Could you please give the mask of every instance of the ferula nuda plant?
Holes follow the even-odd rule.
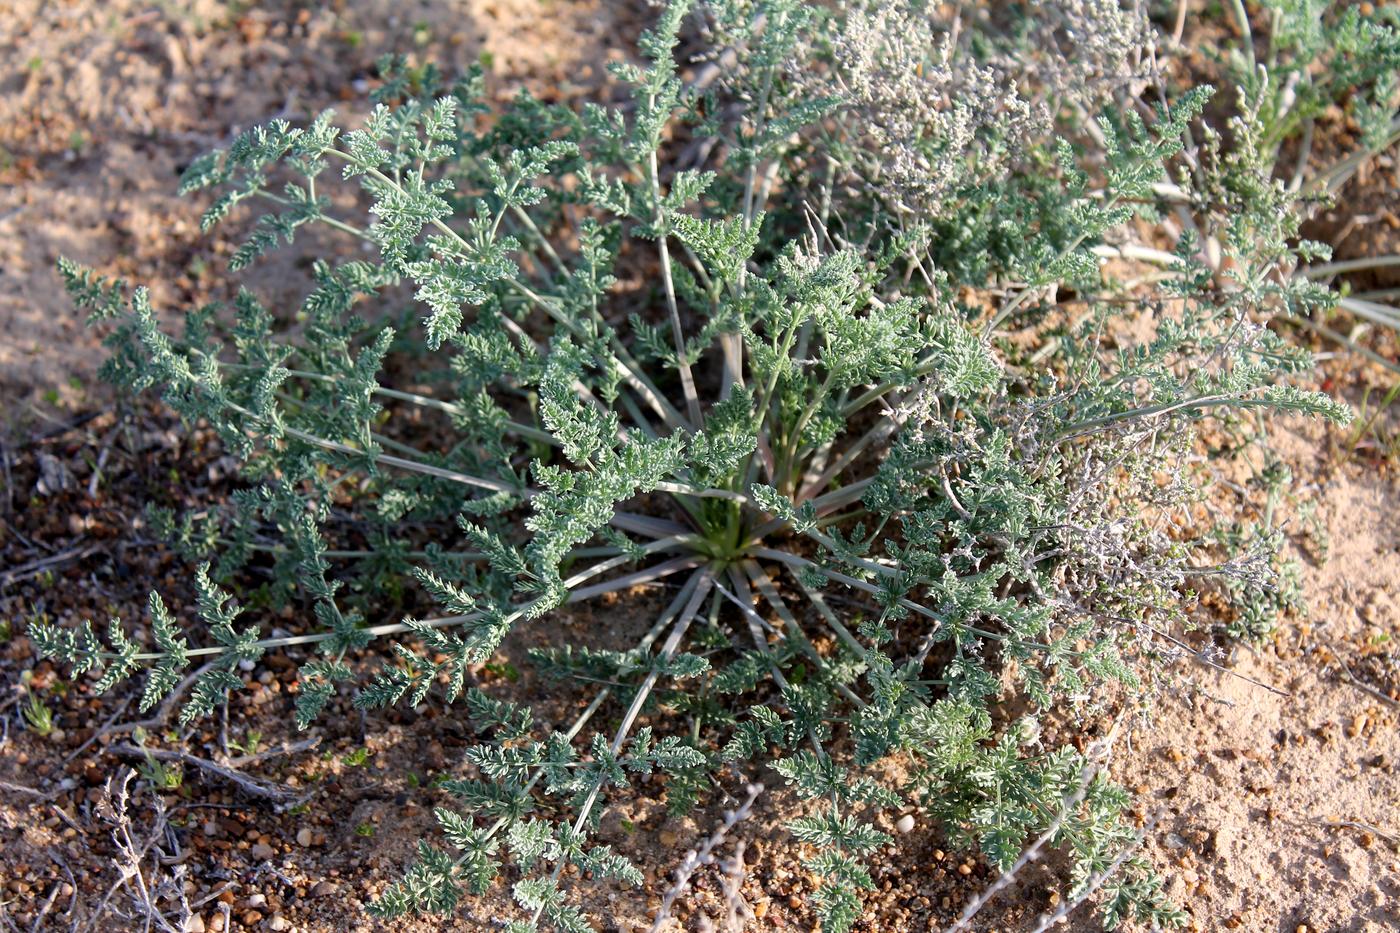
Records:
[[[448,84],[435,70],[388,59],[372,113],[350,132],[326,112],[302,128],[277,119],[190,165],[182,190],[213,192],[206,228],[248,203],[267,209],[229,263],[237,271],[316,224],[349,238],[358,259],[319,259],[300,309],[267,309],[246,289],[231,307],[191,310],[180,335],[165,333],[146,293],[63,264],[73,296],[110,335],[106,379],[133,390],[157,389],[179,415],[214,429],[247,478],[225,513],[197,520],[154,509],[150,518],[198,565],[196,626],[151,594],[149,630],[35,627],[40,649],[111,686],[144,670],[143,707],[170,693],[193,661],[214,661],[191,688],[181,719],[208,715],[268,648],[315,646],[300,670],[295,716],[307,728],[340,692],[362,708],[441,701],[460,713],[480,737],[442,788],[457,798],[402,879],[373,904],[379,916],[460,910],[463,896],[507,883],[520,910],[510,930],[591,930],[578,891],[591,883],[641,884],[641,870],[599,838],[599,813],[639,775],[658,775],[677,811],[762,774],[807,802],[787,827],[792,852],[822,883],[807,905],[826,931],[846,931],[861,917],[879,811],[914,809],[1002,869],[1046,830],[1071,864],[1070,897],[1095,895],[1106,924],[1181,920],[1136,846],[1128,798],[1085,754],[1042,738],[1045,717],[1141,703],[1178,647],[1193,587],[1224,579],[1265,587],[1269,554],[1213,562],[1208,530],[1182,516],[1208,492],[1193,440],[1197,424],[1248,408],[1348,417],[1339,405],[1289,383],[1311,360],[1267,328],[1270,314],[1327,305],[1326,291],[1281,271],[1321,248],[1299,241],[1293,194],[1265,173],[1245,117],[1222,139],[1200,124],[1208,88],[1169,96],[1155,83],[1151,26],[1111,0],[1004,4],[997,14],[944,22],[921,3],[722,0],[665,6],[634,63],[613,66],[626,99],[569,110],[524,96],[492,114],[477,73]],[[667,605],[632,648],[614,651],[616,631],[579,631],[577,643],[530,651],[529,663],[581,698],[577,721],[554,728],[475,685],[509,633],[562,607],[644,584],[663,586]],[[226,590],[250,562],[314,607],[317,631],[272,638]],[[1144,275],[1127,238],[1166,235],[1157,211],[1167,197],[1232,259],[1212,266],[1188,233]],[[412,589],[442,606],[433,618],[383,618]],[[350,518],[367,550],[330,550]],[[416,318],[391,310],[402,285],[415,289]],[[367,214],[329,195],[357,182]]]

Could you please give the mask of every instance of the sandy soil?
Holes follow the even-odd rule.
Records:
[[[1354,462],[1338,465],[1329,453],[1326,433],[1314,425],[1295,425],[1276,434],[1274,445],[1318,505],[1316,519],[1328,530],[1325,560],[1317,554],[1318,544],[1295,523],[1294,554],[1301,559],[1306,614],[1256,651],[1240,650],[1230,673],[1195,671],[1196,686],[1170,697],[1157,712],[1154,728],[1131,735],[1131,747],[1111,769],[1121,782],[1140,791],[1143,815],[1159,817],[1148,845],[1154,860],[1172,875],[1171,894],[1190,911],[1200,930],[1319,931],[1383,931],[1400,927],[1400,782],[1396,767],[1400,744],[1396,697],[1400,682],[1395,641],[1400,625],[1400,483]]]
[[[489,49],[493,91],[508,97],[521,82],[567,97],[596,84],[609,49],[625,48],[649,15],[641,1],[461,0],[262,3],[0,0],[0,397],[6,404],[0,517],[0,621],[44,611],[57,620],[136,615],[151,584],[186,605],[185,564],[141,535],[142,502],[198,503],[227,493],[226,470],[212,437],[184,438],[164,414],[143,408],[127,433],[109,413],[89,418],[107,397],[92,379],[102,352],[65,300],[52,264],[62,254],[155,287],[156,302],[173,306],[221,296],[205,262],[227,252],[237,227],[200,235],[197,203],[175,197],[175,179],[186,160],[272,113],[302,116],[330,105],[356,109],[377,55],[396,50],[460,67]],[[1326,555],[1298,518],[1293,534],[1308,610],[1256,651],[1239,650],[1229,674],[1195,666],[1163,697],[1154,726],[1122,737],[1112,774],[1140,792],[1147,854],[1172,877],[1172,890],[1200,931],[1377,931],[1400,928],[1400,726],[1400,481],[1395,460],[1366,439],[1352,451],[1345,433],[1294,424],[1276,444],[1331,537]],[[427,785],[431,775],[452,772],[467,738],[449,713],[403,711],[364,721],[345,707],[314,735],[318,748],[263,759],[250,772],[315,791],[304,813],[283,813],[189,769],[183,791],[171,796],[171,835],[205,929],[378,930],[361,905],[395,877],[444,796]],[[0,905],[21,928],[60,929],[102,917],[97,907],[115,879],[110,823],[102,818],[102,789],[125,735],[96,736],[101,726],[136,719],[129,695],[99,704],[76,689],[55,701],[59,733],[45,740],[17,727],[18,674],[32,667],[39,686],[55,676],[19,635],[0,648]],[[917,824],[878,864],[865,931],[942,930],[993,876],[986,865],[947,852],[937,829]],[[723,800],[676,820],[647,795],[605,813],[604,836],[648,869],[644,890],[600,892],[591,906],[611,930],[645,930],[672,867],[719,823]],[[800,901],[811,889],[788,843],[770,834],[793,800],[769,790],[717,851],[726,858],[744,844],[744,898],[761,914],[746,929],[812,929]],[[294,655],[272,655],[250,675],[255,684],[229,711],[233,739],[259,730],[266,749],[304,738],[286,728]],[[564,613],[510,640],[507,658],[541,642],[577,640],[604,611],[620,641],[662,594],[651,592],[618,606]],[[1058,886],[1053,863],[1031,867],[981,917],[981,929],[1029,930]],[[703,929],[702,916],[719,920],[720,871],[702,869],[670,929]],[[403,923],[394,930],[489,930],[508,908],[498,895],[466,907],[451,924]],[[281,257],[258,267],[256,286],[270,299],[299,287],[296,263]],[[1319,377],[1358,403],[1369,372],[1335,361]],[[1394,213],[1393,161],[1377,167],[1375,219]],[[187,735],[183,746],[205,757],[224,752],[217,723]],[[516,683],[494,674],[493,690],[539,696],[542,686],[527,672]],[[1350,254],[1366,255],[1365,228],[1334,217]],[[582,699],[559,695],[541,716],[564,722]],[[129,808],[139,832],[153,826],[150,793]],[[176,492],[160,481],[172,469],[193,480]],[[1094,929],[1086,910],[1071,925]]]
[[[157,307],[208,297],[205,263],[236,239],[237,225],[205,238],[198,229],[199,203],[176,196],[177,177],[189,160],[274,115],[303,119],[327,107],[361,111],[376,58],[391,51],[437,62],[449,75],[486,56],[493,92],[509,98],[522,83],[555,97],[574,94],[598,80],[609,49],[626,45],[646,20],[641,3],[575,0],[571,2],[439,0],[239,3],[216,0],[65,2],[6,0],[0,3],[0,322],[0,389],[8,398],[79,397],[101,360],[101,348],[66,301],[53,266],[60,255],[152,286]],[[275,263],[259,268],[259,289],[294,291],[300,281]]]

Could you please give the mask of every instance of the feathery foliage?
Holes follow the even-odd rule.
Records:
[[[110,331],[105,377],[134,391],[154,389],[189,422],[207,421],[242,464],[248,485],[221,521],[154,516],[198,569],[196,627],[151,595],[149,648],[113,620],[105,642],[90,628],[34,627],[39,649],[82,670],[103,668],[102,688],[146,668],[145,708],[172,689],[195,654],[218,660],[196,683],[181,718],[201,716],[240,685],[239,666],[276,647],[315,645],[300,673],[296,718],[306,728],[345,690],[357,707],[455,702],[478,737],[436,814],[442,833],[373,908],[380,917],[457,910],[462,898],[509,877],[521,912],[510,929],[591,930],[575,892],[589,878],[636,886],[640,870],[597,838],[601,809],[645,774],[661,776],[671,807],[685,810],[740,771],[769,767],[805,804],[787,828],[822,884],[809,905],[827,931],[850,930],[873,883],[865,859],[891,840],[872,826],[878,814],[913,805],[1003,869],[1048,826],[1072,863],[1071,897],[1102,883],[1105,921],[1179,922],[1149,866],[1133,855],[1127,794],[1100,777],[1075,794],[1087,757],[1040,741],[1039,719],[1059,707],[1090,711],[1122,694],[1146,697],[1200,578],[1267,588],[1268,559],[1210,563],[1211,536],[1184,537],[1169,519],[1204,492],[1205,475],[1188,465],[1197,424],[1243,408],[1348,418],[1344,407],[1290,383],[1311,361],[1267,327],[1270,316],[1329,305],[1326,290],[1278,271],[1319,250],[1298,240],[1298,194],[1272,180],[1251,115],[1235,121],[1230,147],[1199,123],[1209,88],[1146,104],[1152,27],[1111,0],[1010,4],[1006,35],[942,23],[917,2],[676,1],[642,40],[640,61],[612,66],[630,99],[573,111],[525,97],[487,121],[479,72],[452,83],[390,63],[364,125],[346,133],[327,112],[301,128],[278,119],[189,166],[181,190],[212,192],[206,228],[253,203],[268,208],[229,265],[243,268],[317,223],[370,246],[373,258],[318,260],[296,326],[245,290],[230,309],[191,311],[179,337],[163,331],[147,294],[63,265],[75,301]],[[611,627],[529,656],[536,668],[588,702],[567,728],[477,689],[478,675],[515,627],[574,602],[661,580],[669,602],[635,646],[615,651]],[[1104,257],[1135,259],[1127,234],[1179,206],[1232,262],[1210,266],[1189,231],[1161,261],[1168,273],[1129,288],[1106,273]],[[224,589],[251,560],[314,608],[315,633],[267,638]],[[379,594],[410,585],[442,608],[438,617],[383,621]],[[334,515],[348,500],[374,546],[362,552],[333,551]],[[421,331],[390,328],[382,308],[399,286],[416,293]],[[398,428],[410,407],[439,420],[431,445]],[[333,185],[358,185],[361,217],[332,207]],[[902,786],[881,784],[873,766],[895,755],[905,764]],[[391,645],[368,681],[353,672],[379,639]],[[1002,702],[1015,697],[1031,712],[1007,723]],[[619,284],[624,267],[644,284],[629,294]],[[1063,49],[1066,23],[1083,42]]]

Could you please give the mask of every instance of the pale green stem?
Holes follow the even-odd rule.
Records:
[[[773,584],[771,580],[755,560],[745,560],[741,564],[754,586],[774,610],[797,642],[800,650],[812,660],[819,670],[828,670],[826,659],[822,657],[805,633]],[[835,683],[836,689],[859,708],[867,704],[845,684]]]
[[[640,651],[646,652],[676,615],[698,585],[700,575],[696,574],[689,578],[672,601],[637,646]],[[613,690],[610,686],[602,689],[565,735],[566,740],[571,742]],[[531,777],[522,788],[522,793],[529,793],[542,777],[545,769],[541,766],[536,768]],[[510,817],[499,817],[486,833],[485,839],[489,840],[503,827],[510,822]]]
[[[1400,254],[1386,255],[1326,263],[1299,269],[1299,274],[1309,278],[1318,278],[1358,271],[1395,266],[1400,266]]]
[[[1140,418],[1146,418],[1190,408],[1204,408],[1225,406],[1256,407],[1267,405],[1265,400],[1249,399],[1242,395],[1217,395],[1213,396],[1200,396],[1175,402],[1143,407],[1074,423],[1063,428],[1055,437],[1059,440],[1067,440],[1115,423]],[[1262,391],[1265,386],[1250,391]]]
[[[713,579],[709,570],[702,570],[697,574],[698,582],[659,654],[661,660],[668,660],[676,651],[690,624],[713,583]],[[608,749],[614,756],[619,753],[659,676],[659,672],[654,669],[649,672],[635,695]],[[573,826],[573,832],[577,835],[582,833],[606,778],[600,774],[593,782]],[[561,858],[552,873],[552,879],[557,883],[568,860]],[[543,910],[543,906],[536,909],[531,925],[536,925]]]
[[[1247,11],[1242,0],[1227,0],[1229,7],[1238,27],[1242,34],[1242,40],[1243,50],[1247,60],[1250,71],[1253,72],[1256,64],[1253,36]]]
[[[1369,348],[1357,343],[1346,336],[1324,325],[1316,323],[1302,316],[1291,316],[1285,319],[1298,324],[1346,347],[1352,351],[1360,354],[1394,373],[1400,374],[1400,365],[1382,356]]]
[[[646,582],[693,567],[696,558],[679,558],[614,579],[606,584],[574,590],[579,583],[633,560],[630,555],[623,554],[585,569],[563,581],[563,585],[571,591],[565,603],[575,603],[605,592],[609,592]],[[305,635],[278,637],[255,642],[254,646],[262,649],[318,643],[331,639],[335,633],[324,632]],[[640,548],[645,555],[688,545],[693,541],[688,535],[650,542]],[[425,619],[420,625],[437,628],[461,624],[480,617],[479,613]],[[405,624],[395,623],[369,627],[361,630],[373,638],[412,630]],[[226,653],[228,649],[224,645],[190,649],[185,653],[189,657],[214,656]],[[519,607],[505,618],[507,624],[519,619],[540,601],[534,600]],[[133,655],[133,660],[157,660],[166,656],[161,652],[144,652]],[[113,654],[105,652],[100,655],[105,658],[115,658]]]
[[[678,369],[691,423],[697,428],[704,422],[699,406],[698,395],[690,365],[686,358],[686,350],[675,291],[668,244],[668,232],[661,198],[658,162],[655,146],[650,148],[647,160],[647,172],[652,198],[662,282],[666,299]],[[653,94],[649,99],[648,107],[654,106],[655,100]]]
[[[391,389],[377,385],[372,391],[374,394],[406,402],[423,407],[433,408],[450,414],[463,415],[467,414],[467,410],[460,405],[420,394]],[[508,420],[503,423],[503,428],[509,433],[558,447],[561,443],[547,431],[517,422]],[[308,371],[291,369],[286,371],[294,377],[332,383],[338,381],[335,377]],[[221,362],[220,365],[233,368],[248,369],[253,368],[246,364]]]
[[[823,567],[812,561],[784,551],[767,548],[756,548],[751,551],[753,556],[771,559],[796,567],[806,567],[815,569],[829,579],[873,595],[879,595],[882,591],[874,585]],[[899,598],[898,603],[914,612],[943,625],[943,618],[936,613],[906,598]]]
[[[684,422],[673,423],[677,414],[634,365],[628,366],[618,359],[609,359],[609,363],[621,376],[638,390],[663,418],[677,427],[684,427]],[[576,322],[570,320],[555,307],[554,302],[539,295],[513,276],[504,281],[547,313],[552,318],[578,336],[582,336]],[[463,248],[470,250],[471,246],[458,232],[439,218],[434,218],[430,222],[434,227]],[[366,174],[402,192],[402,187],[398,182],[376,169],[369,169]],[[327,153],[351,162],[351,157],[346,153],[331,148]],[[508,326],[515,324],[507,318],[503,318]]]
[[[858,657],[865,656],[866,648],[840,620],[829,606],[821,593],[808,587],[796,570],[790,564],[783,564],[783,566],[815,607],[825,622],[845,645]]]

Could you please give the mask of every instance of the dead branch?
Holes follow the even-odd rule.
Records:
[[[92,735],[88,742],[99,740],[105,736],[129,733],[141,729],[148,731],[158,730],[164,727],[171,713],[183,694],[197,679],[214,666],[217,661],[210,661],[188,675],[162,700],[153,716],[144,720],[114,725],[107,724]]]
[[[286,785],[250,776],[234,769],[183,751],[145,748],[129,745],[116,745],[109,748],[111,753],[127,758],[143,760],[149,758],[164,761],[176,761],[191,765],[233,784],[249,796],[281,803],[289,803],[300,799],[298,791]]]
[[[267,749],[258,753],[227,759],[228,767],[240,768],[275,757],[296,754],[316,748],[320,743],[321,737],[317,735],[304,740],[295,742],[285,742],[276,747]]]
[[[79,547],[74,547],[54,555],[39,559],[0,573],[0,587],[5,587],[16,581],[35,575],[51,567],[83,558],[102,549],[99,544],[94,543]]]
[[[750,815],[753,803],[764,788],[760,783],[752,783],[746,786],[747,797],[737,809],[725,812],[720,826],[696,849],[690,850],[674,872],[675,881],[664,895],[653,924],[649,933],[658,933],[663,923],[668,919],[675,900],[686,890],[695,871],[704,866],[712,864],[716,861],[713,851],[735,825]]]
[[[46,801],[52,798],[53,794],[4,780],[0,780],[0,790],[12,793],[16,793],[28,795]]]

